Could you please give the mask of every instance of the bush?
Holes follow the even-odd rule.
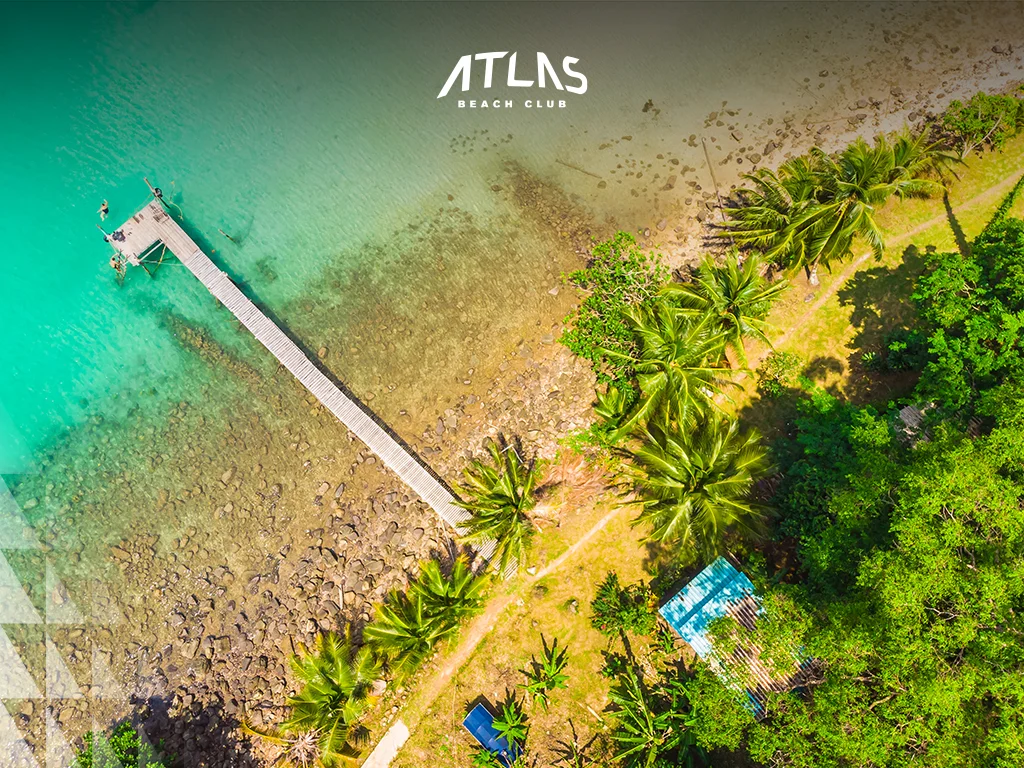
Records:
[[[772,351],[756,370],[758,381],[757,389],[762,395],[768,397],[777,397],[783,394],[796,383],[797,377],[802,366],[802,362],[798,355],[787,352],[776,352]]]
[[[85,747],[76,757],[75,768],[166,768],[166,765],[152,746],[143,742],[138,732],[130,722],[124,721],[115,726],[108,734],[89,732],[83,737]]]
[[[655,629],[656,619],[653,609],[655,596],[648,586],[640,582],[625,587],[621,586],[618,577],[614,572],[610,572],[599,587],[594,600],[591,605],[592,613],[591,622],[593,627],[603,634],[609,636],[628,631],[648,636]]]
[[[623,391],[632,393],[633,371],[620,362],[610,360],[602,350],[609,349],[628,354],[635,344],[634,335],[624,319],[628,311],[649,306],[655,299],[661,287],[668,280],[668,272],[656,256],[650,256],[641,251],[632,235],[619,231],[612,239],[596,244],[592,250],[591,261],[586,268],[572,272],[564,277],[567,282],[589,292],[577,309],[566,318],[567,327],[559,341],[575,354],[590,360],[600,382],[610,384]]]
[[[890,331],[884,338],[886,352],[886,365],[889,370],[897,371],[908,370],[921,370],[928,361],[928,345],[927,338],[921,331],[901,328]]]
[[[958,100],[952,102],[941,117],[941,129],[954,144],[962,157],[966,157],[970,152],[987,144],[997,149],[1024,124],[1024,102],[1013,96],[978,93],[965,103]]]

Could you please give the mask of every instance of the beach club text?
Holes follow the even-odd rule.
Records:
[[[482,89],[490,89],[494,84],[496,70],[504,64],[506,71],[505,85],[509,88],[552,88],[574,94],[585,94],[588,84],[587,77],[573,68],[579,62],[578,58],[567,56],[561,60],[561,77],[545,53],[537,51],[535,77],[533,71],[528,71],[529,64],[517,71],[518,52],[496,51],[461,56],[438,95],[438,99],[445,97],[459,80],[461,92],[465,93],[471,89],[474,68],[482,72]],[[484,109],[507,109],[516,106],[513,99],[457,99],[457,108]],[[524,107],[534,109],[565,109],[566,103],[565,99],[527,99],[522,102]],[[475,68],[473,62],[482,62]]]

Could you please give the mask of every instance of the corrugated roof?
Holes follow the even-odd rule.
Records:
[[[782,675],[775,674],[760,657],[760,649],[750,643],[739,643],[735,651],[724,656],[716,653],[707,630],[710,622],[729,615],[747,630],[752,630],[763,610],[750,579],[720,556],[702,571],[659,609],[660,614],[727,686],[740,694],[744,706],[760,719],[764,714],[768,693],[789,691],[806,683],[810,662],[797,647],[792,648],[793,668]]]
[[[745,597],[754,596],[754,588],[749,579],[722,557],[718,557],[714,562],[703,570],[680,591],[660,608],[659,612],[669,624],[691,647],[703,660],[713,651],[706,632],[708,624],[713,620],[730,614],[730,607],[741,603]]]

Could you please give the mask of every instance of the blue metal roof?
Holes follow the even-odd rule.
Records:
[[[505,765],[510,766],[518,755],[518,746],[514,744],[510,747],[508,740],[493,727],[494,716],[482,703],[475,706],[467,715],[462,724],[480,744],[483,748],[496,755]]]
[[[699,657],[706,660],[713,652],[707,633],[708,624],[718,618],[728,615],[730,609],[746,597],[754,595],[754,587],[748,578],[722,557],[718,557],[658,610],[669,624],[692,648]]]

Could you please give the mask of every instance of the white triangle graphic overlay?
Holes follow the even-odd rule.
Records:
[[[75,755],[68,740],[48,708],[46,715],[46,768],[69,768],[74,764]]]
[[[0,624],[35,624],[42,623],[42,619],[33,606],[16,575],[4,555],[0,551]]]
[[[94,645],[92,652],[92,677],[90,695],[95,698],[106,700],[127,700],[124,690],[114,677],[99,648]]]
[[[22,513],[17,503],[5,482],[0,476],[0,549],[34,549],[39,547],[38,539]]]
[[[36,684],[12,643],[2,627],[0,627],[0,699],[22,699],[43,698]],[[0,710],[4,706],[0,704]]]
[[[81,698],[83,695],[70,670],[65,663],[51,639],[47,636],[46,643],[46,694],[49,699],[62,699]]]
[[[75,603],[69,596],[66,588],[61,580],[57,578],[56,574],[51,564],[47,560],[45,580],[46,598],[46,622],[50,624],[79,624],[83,623],[82,617]]]
[[[18,729],[13,719],[7,711],[6,707],[0,705],[0,754],[4,759],[3,768],[39,768],[39,764],[34,757],[31,749]]]

